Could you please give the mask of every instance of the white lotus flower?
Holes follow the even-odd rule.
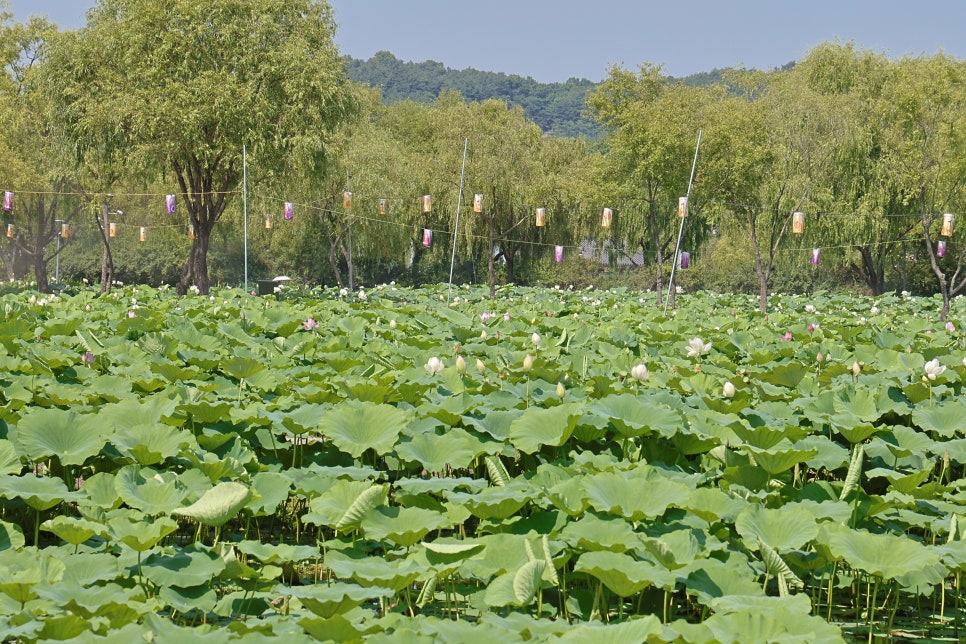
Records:
[[[711,350],[712,344],[711,342],[705,343],[699,336],[689,340],[687,356],[690,357],[694,357],[706,353]]]
[[[925,363],[924,368],[926,377],[930,380],[934,380],[946,370],[946,367],[940,363],[938,359],[934,359]]]
[[[430,375],[434,375],[442,372],[445,366],[442,360],[435,356],[430,358],[424,366],[424,367]]]
[[[455,363],[456,368],[459,373],[464,373],[466,369],[466,364],[464,358],[461,356],[457,356]]]
[[[638,381],[642,381],[647,380],[649,376],[649,372],[645,364],[638,364],[632,368],[630,373],[632,378]]]
[[[482,374],[485,370],[485,366],[482,360],[478,358],[476,361],[476,367],[478,371]]]
[[[395,330],[397,327],[397,323],[395,319],[391,319],[389,323],[389,328]]]
[[[538,333],[534,332],[531,337],[531,341],[534,346],[539,346],[539,345],[541,341],[541,337]]]
[[[736,392],[736,388],[730,381],[726,381],[723,386],[723,390],[722,393],[724,397],[729,398],[733,398]]]
[[[530,354],[526,354],[523,361],[523,369],[526,373],[531,370],[533,366],[533,359]]]
[[[558,381],[556,389],[556,393],[558,397],[558,398],[563,399],[565,395],[566,391],[562,383]]]

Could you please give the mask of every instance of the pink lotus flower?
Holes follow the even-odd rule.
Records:
[[[504,316],[504,320],[506,321],[510,321],[511,318],[509,313],[505,313]]]
[[[951,333],[955,331],[955,325],[951,322],[947,322],[945,326],[946,330]]]
[[[812,323],[808,325],[807,329],[810,334],[814,332],[815,330],[819,328],[819,324],[816,324]]]
[[[133,310],[129,310],[128,315],[129,318],[135,318],[137,317],[137,313]]]
[[[303,327],[306,331],[311,331],[315,328],[319,326],[319,325],[314,319],[310,317],[302,323]]]
[[[87,365],[90,365],[95,362],[95,356],[90,352],[85,352],[82,357],[82,362]]]
[[[791,332],[786,332],[785,334],[781,336],[781,341],[791,341],[793,336]]]

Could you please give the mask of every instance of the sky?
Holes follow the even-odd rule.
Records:
[[[804,58],[812,48],[825,41],[852,42],[855,46],[896,58],[940,53],[966,59],[966,3],[961,0],[765,0],[704,0],[648,2],[639,0],[330,0],[337,24],[336,41],[341,53],[365,60],[382,49],[407,62],[437,61],[452,69],[473,69],[529,76],[540,82],[562,82],[572,77],[601,81],[612,65],[635,71],[643,64],[660,65],[666,74],[677,77],[734,66],[767,70]],[[16,20],[26,20],[31,14],[45,15],[65,29],[84,26],[86,12],[96,0],[7,0]]]

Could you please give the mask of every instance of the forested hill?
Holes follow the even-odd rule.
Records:
[[[454,70],[434,61],[416,63],[401,61],[388,51],[380,51],[367,60],[346,57],[346,66],[351,79],[380,88],[384,100],[389,104],[410,99],[417,102],[430,102],[436,99],[442,89],[453,89],[459,91],[465,100],[477,102],[492,98],[502,99],[511,105],[520,105],[528,118],[540,126],[546,133],[558,136],[586,136],[593,139],[599,138],[599,127],[594,121],[584,116],[586,97],[596,86],[594,82],[584,79],[573,78],[563,83],[540,83],[531,78],[472,69]]]

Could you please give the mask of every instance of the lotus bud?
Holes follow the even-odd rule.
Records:
[[[476,367],[478,371],[482,374],[485,370],[485,366],[482,360],[478,358],[476,361]]]
[[[645,364],[638,364],[631,369],[631,377],[638,381],[642,381],[647,380],[649,376],[649,372]]]
[[[455,364],[457,371],[461,374],[465,372],[466,368],[466,364],[464,358],[459,354],[456,359]]]
[[[538,333],[534,332],[531,337],[531,341],[534,346],[538,347],[541,341],[541,337]]]
[[[397,323],[395,319],[391,319],[389,323],[389,328],[393,330],[397,329]]]
[[[736,392],[735,386],[730,381],[724,382],[722,393],[724,397],[729,398],[733,398]]]
[[[533,368],[533,359],[530,354],[526,354],[526,355],[523,361],[523,371],[528,372]]]
[[[850,369],[853,376],[856,377],[860,374],[861,370],[861,366],[860,365],[857,361],[853,361],[853,362]]]
[[[563,383],[558,381],[556,389],[556,393],[558,397],[558,398],[563,399],[565,395],[565,389],[563,385]]]
[[[822,352],[818,352],[816,356],[816,361],[819,363],[823,362],[824,358]]]
[[[485,329],[481,333],[480,337],[482,340],[486,340],[488,336],[488,335]]]

